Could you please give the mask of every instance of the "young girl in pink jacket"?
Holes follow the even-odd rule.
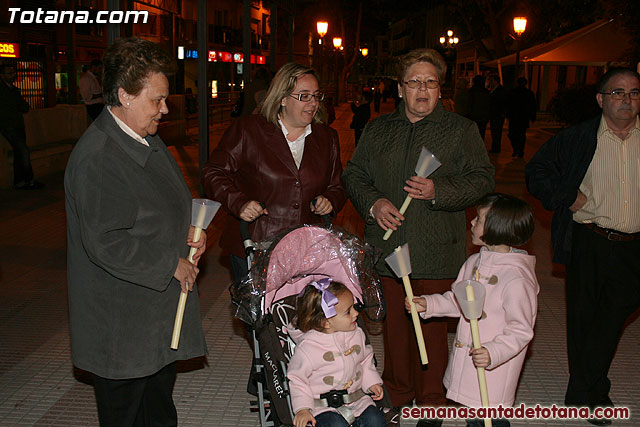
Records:
[[[296,427],[306,427],[308,422],[315,426],[360,426],[385,427],[384,416],[372,401],[383,399],[382,381],[373,363],[373,351],[371,345],[366,345],[364,332],[356,324],[358,313],[354,308],[354,297],[346,286],[327,278],[312,283],[306,287],[297,303],[297,315],[289,329],[290,335],[297,345],[289,363],[287,376],[290,382],[291,400],[294,413],[294,423]],[[336,407],[330,407],[331,403],[337,401]]]
[[[472,255],[461,268],[456,282],[468,279],[477,280],[483,284],[486,292],[483,317],[478,321],[482,345],[481,349],[473,349],[470,325],[468,320],[463,316],[452,290],[442,294],[424,295],[413,299],[421,316],[426,319],[432,317],[460,317],[455,341],[443,381],[447,391],[447,398],[470,407],[482,407],[476,367],[485,367],[490,406],[513,406],[518,381],[528,345],[533,337],[537,310],[537,296],[539,288],[535,273],[535,257],[513,247],[524,245],[532,236],[534,228],[533,217],[530,206],[526,202],[508,195],[496,193],[484,196],[477,205],[477,215],[471,222],[472,243],[482,247],[479,253]],[[483,420],[467,420],[467,426],[484,426]],[[510,426],[509,420],[494,420],[493,426]]]

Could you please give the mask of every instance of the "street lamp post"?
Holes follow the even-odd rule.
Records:
[[[338,105],[340,100],[339,95],[339,83],[340,75],[338,65],[339,57],[342,46],[342,38],[338,37],[333,37],[333,44],[336,51],[335,79],[335,94],[334,105]]]
[[[455,46],[459,43],[459,39],[456,35],[455,37],[453,30],[448,30],[447,32],[447,36],[445,37],[444,35],[439,38],[439,41],[444,48],[450,49],[455,48]]]
[[[519,73],[520,51],[520,40],[523,33],[525,32],[526,28],[527,21],[526,17],[514,17],[513,21],[514,33],[516,34],[515,38],[516,42],[516,55],[515,68],[514,87],[517,80]]]
[[[367,66],[366,59],[368,55],[369,51],[369,49],[365,47],[363,47],[359,49],[360,54],[362,57],[362,61],[361,59],[359,69],[360,79],[364,78],[367,74]]]
[[[455,48],[459,42],[459,38],[454,34],[453,30],[449,29],[446,34],[446,38],[444,35],[439,38],[439,41],[443,48],[447,50],[445,53],[445,59],[448,55],[448,51],[455,49]],[[454,66],[452,73],[453,81],[455,82],[456,73],[457,71],[456,61],[455,58],[453,62]]]
[[[320,21],[316,22],[317,32],[319,36],[320,51],[319,53],[320,59],[319,76],[321,81],[323,80],[324,54],[324,48],[323,37],[327,34],[328,30],[328,22],[324,21]]]
[[[317,24],[317,31],[320,38],[319,44],[322,44],[322,40],[325,35],[327,34],[328,30],[328,23],[324,21],[318,21]]]

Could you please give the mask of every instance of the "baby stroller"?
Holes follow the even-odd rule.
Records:
[[[254,350],[254,364],[251,375],[257,384],[257,407],[260,417],[261,427],[277,426],[293,424],[293,417],[286,374],[286,366],[296,345],[288,335],[286,326],[296,314],[296,297],[311,281],[329,277],[346,285],[358,301],[356,308],[372,320],[381,320],[384,314],[384,307],[380,280],[374,268],[375,257],[373,248],[348,232],[335,229],[330,225],[299,226],[273,238],[256,244],[248,236],[246,222],[242,228],[244,242],[250,264],[249,274],[242,280],[230,287],[232,299],[237,308],[236,316],[250,326]]]

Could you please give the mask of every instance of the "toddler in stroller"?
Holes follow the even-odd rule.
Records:
[[[385,427],[385,418],[372,400],[381,400],[383,396],[382,380],[374,365],[372,346],[366,344],[364,332],[357,324],[358,313],[354,307],[354,296],[346,286],[329,278],[312,282],[305,288],[297,303],[298,312],[293,323],[296,328],[290,328],[289,333],[297,345],[288,367],[295,427],[305,427],[309,422],[318,427],[347,427],[351,425],[364,425],[372,427]],[[371,397],[362,391],[371,391]]]
[[[237,307],[236,316],[252,327],[255,367],[252,373],[257,383],[261,427],[293,424],[293,415],[286,371],[288,363],[294,353],[295,343],[289,334],[290,323],[296,316],[296,297],[304,291],[303,297],[311,283],[327,283],[323,279],[331,278],[336,282],[340,282],[353,296],[350,301],[358,300],[355,306],[372,320],[380,320],[385,313],[379,278],[374,268],[374,249],[349,233],[326,226],[309,226],[305,225],[255,245],[249,276],[231,287],[232,298]],[[329,387],[326,391],[339,387],[350,390],[341,376],[335,374],[335,387]],[[358,355],[361,359],[367,351],[373,357],[372,351],[363,344],[359,344]],[[381,383],[379,378],[369,383],[367,387]],[[382,392],[374,388],[374,397],[382,396]],[[313,394],[315,410],[315,399],[320,400],[320,395]],[[307,328],[296,322],[296,326],[302,330]],[[337,400],[330,398],[333,406]],[[292,392],[295,406],[296,395]],[[364,374],[361,369],[360,382]],[[319,293],[314,285],[313,291]],[[367,396],[367,402],[373,401]],[[339,335],[327,334],[332,337]]]

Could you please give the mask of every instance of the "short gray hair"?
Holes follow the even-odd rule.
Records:
[[[173,73],[176,65],[170,55],[155,43],[135,37],[117,39],[106,51],[103,58],[104,65],[103,76],[103,92],[106,105],[117,106],[121,105],[118,95],[119,88],[123,88],[128,93],[132,95],[138,95],[144,87],[149,76],[155,73],[161,73],[166,76]]]
[[[628,68],[620,67],[613,67],[608,70],[601,78],[598,84],[598,92],[602,92],[605,91],[608,84],[611,79],[619,75],[629,75],[634,77],[640,81],[640,74],[636,71]]]
[[[425,62],[432,64],[436,68],[441,85],[444,83],[447,66],[442,56],[434,49],[429,49],[424,48],[420,49],[415,49],[404,55],[400,58],[398,66],[398,83],[402,83],[409,68],[416,63]]]

